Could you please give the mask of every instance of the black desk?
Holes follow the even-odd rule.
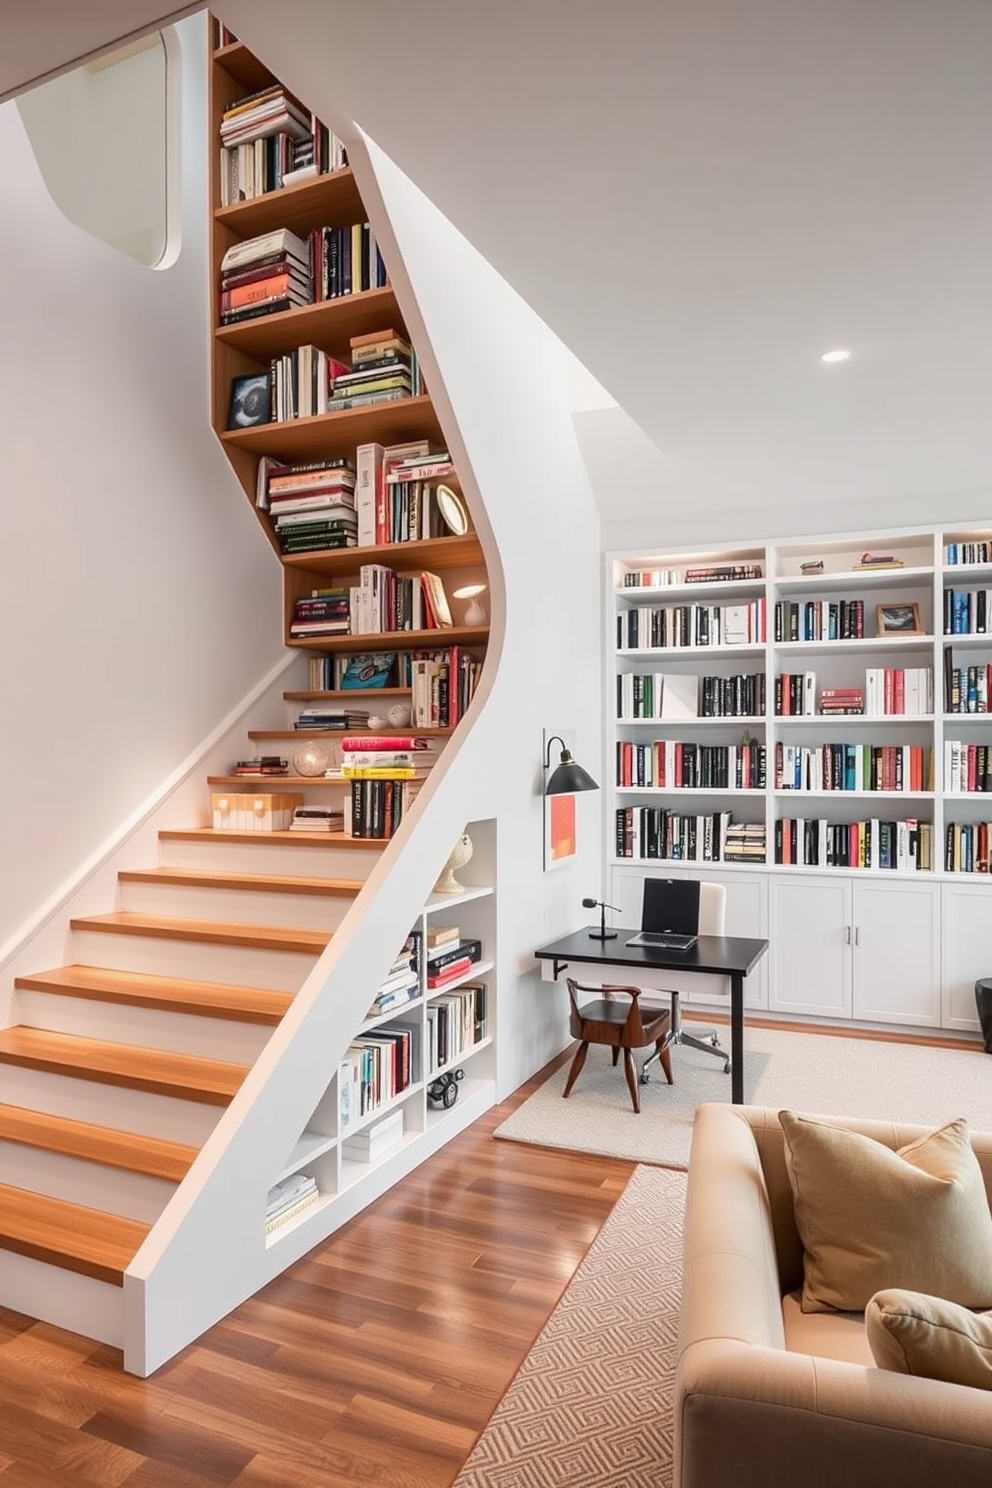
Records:
[[[769,947],[765,939],[712,936],[700,936],[691,951],[681,953],[645,947],[628,947],[624,942],[638,931],[618,927],[616,939],[603,941],[591,938],[589,926],[534,951],[536,959],[553,962],[554,979],[572,963],[604,973],[620,968],[636,983],[638,970],[675,970],[728,976],[731,982],[731,1098],[734,1104],[744,1103],[743,1068],[744,980]]]

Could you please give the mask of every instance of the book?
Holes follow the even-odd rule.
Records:
[[[321,1195],[316,1188],[312,1191],[302,1195],[293,1203],[272,1216],[267,1217],[265,1225],[265,1234],[270,1234],[316,1203]]]
[[[229,430],[260,425],[270,421],[270,378],[268,372],[235,377],[232,382],[227,426]]]
[[[266,255],[285,253],[294,258],[301,267],[308,270],[310,257],[308,246],[297,234],[286,228],[281,228],[238,242],[227,249],[221,259],[221,272],[254,263]]]
[[[662,677],[661,718],[694,718],[698,716],[698,680],[695,675],[666,673]]]

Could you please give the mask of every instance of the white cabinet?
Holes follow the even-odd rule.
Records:
[[[938,1027],[940,1022],[940,909],[937,885],[925,883],[885,883],[876,879],[772,875],[770,893],[771,984],[769,1006],[772,1011],[799,1015]]]
[[[851,1017],[853,972],[852,957],[851,889],[849,879],[832,879],[803,875],[773,875],[770,880],[769,912],[770,1010],[807,1016],[846,1018]]]
[[[980,1030],[973,987],[979,978],[992,976],[992,912],[988,886],[968,883],[942,885],[942,1023],[945,1028],[965,1031]]]

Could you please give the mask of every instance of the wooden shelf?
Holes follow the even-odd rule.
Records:
[[[215,75],[214,91],[219,91],[219,82],[215,79],[218,68],[243,88],[243,96],[260,91],[276,81],[273,73],[238,40],[213,50],[213,59]],[[229,99],[223,100],[225,105],[235,102],[239,94],[236,88]]]
[[[417,736],[443,738],[449,737],[454,730],[435,726],[417,727],[410,725],[402,728],[390,727],[375,730],[355,729],[340,730],[336,729],[249,730],[248,735],[250,740],[283,741],[320,738],[363,739],[370,731],[377,737],[391,736],[402,737]],[[335,696],[335,694],[309,694],[305,696]],[[353,693],[344,693],[339,696],[350,697]],[[287,778],[276,776],[265,776],[267,778]]]
[[[447,537],[380,545],[321,550],[313,553],[282,555],[282,562],[287,569],[301,569],[327,575],[356,575],[360,566],[367,563],[380,563],[401,572],[424,569],[440,572],[481,564],[483,560],[479,538],[474,533],[461,537]]]
[[[343,226],[367,219],[350,167],[340,169],[216,210],[213,215],[216,225],[229,229],[240,238],[253,237],[273,228],[285,227],[302,236],[321,226]]]
[[[412,688],[408,687],[357,688],[334,690],[288,691],[283,693],[283,701],[353,700],[357,698],[378,699],[397,697],[409,697]]]
[[[412,631],[386,632],[363,636],[337,635],[321,637],[291,638],[286,641],[287,646],[327,653],[349,653],[358,650],[382,650],[441,649],[449,645],[484,646],[488,639],[488,627],[451,627],[442,629]]]
[[[231,452],[245,451],[258,455],[264,454],[288,460],[309,461],[372,441],[390,444],[421,437],[441,440],[441,431],[431,400],[424,395],[342,411],[219,433],[220,442]],[[296,343],[283,341],[283,347]]]
[[[312,304],[284,310],[234,324],[217,326],[213,334],[216,344],[240,351],[266,364],[273,356],[311,342],[350,363],[350,337],[390,328],[402,330],[403,323],[393,289],[388,286],[335,297]],[[429,406],[431,401],[425,396],[418,401]]]

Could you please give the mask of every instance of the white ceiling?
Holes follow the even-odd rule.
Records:
[[[801,505],[816,511],[822,529],[847,510],[882,520],[987,512],[992,503],[988,416],[992,382],[992,7],[987,0],[558,0],[510,0],[486,7],[461,0],[379,0],[368,6],[307,0],[228,0],[223,18],[319,111],[360,124],[533,306],[616,399],[623,412],[586,416],[586,430],[605,469],[630,417],[641,430],[608,514],[622,522],[663,501],[753,521]],[[162,0],[99,0],[83,20],[66,0],[0,0],[0,93],[112,29],[151,19]],[[819,352],[842,344],[854,353],[844,366],[823,367]]]

